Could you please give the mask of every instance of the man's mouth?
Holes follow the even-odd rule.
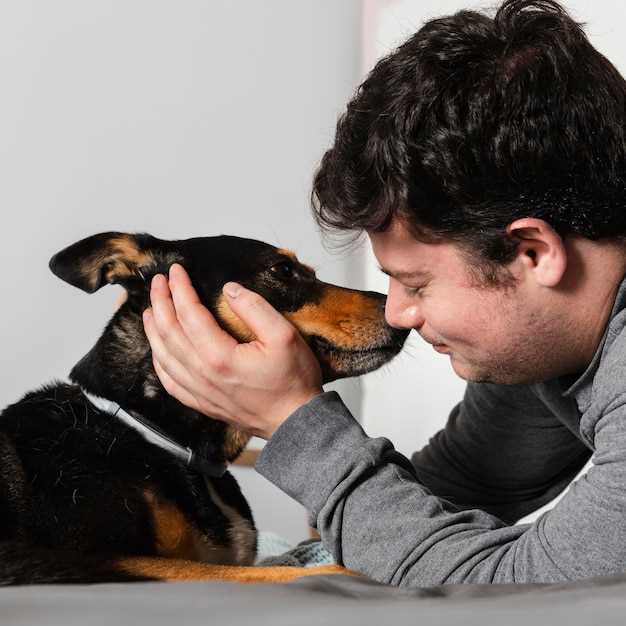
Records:
[[[448,346],[445,343],[434,340],[430,340],[429,338],[420,335],[423,340],[429,344],[438,352],[446,353],[450,351]]]

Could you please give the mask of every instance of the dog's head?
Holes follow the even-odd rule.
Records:
[[[126,300],[113,316],[94,348],[72,369],[71,378],[89,390],[139,412],[146,411],[167,431],[181,431],[184,423],[197,422],[199,417],[183,407],[165,392],[154,372],[149,344],[143,330],[142,311],[149,306],[150,279],[157,273],[166,274],[173,263],[180,263],[187,271],[202,302],[213,314],[221,326],[242,342],[254,340],[253,334],[229,307],[221,291],[226,282],[235,281],[262,295],[298,329],[320,361],[324,382],[344,377],[361,375],[379,367],[399,352],[408,333],[388,327],[384,319],[385,297],[379,293],[350,290],[318,281],[313,269],[299,262],[293,253],[259,241],[229,236],[204,237],[173,241],[162,240],[149,235],[108,232],[86,238],[60,251],[50,261],[51,270],[65,281],[89,293],[93,293],[107,284],[120,284],[127,290]]]

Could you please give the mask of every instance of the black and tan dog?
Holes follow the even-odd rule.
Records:
[[[142,580],[232,579],[241,581],[290,579],[305,573],[297,568],[255,568],[256,532],[251,511],[226,465],[238,456],[249,440],[246,434],[183,406],[164,391],[153,369],[150,348],[143,330],[142,313],[149,304],[150,278],[157,273],[166,273],[174,262],[184,265],[203,303],[213,312],[220,324],[241,341],[252,340],[251,333],[232,312],[221,295],[222,284],[234,280],[261,294],[299,329],[320,361],[325,381],[369,372],[391,359],[401,349],[407,333],[389,328],[384,321],[384,295],[348,290],[320,282],[312,269],[300,263],[293,254],[258,241],[225,236],[166,241],[148,235],[111,232],[91,236],[66,248],[51,258],[50,267],[58,277],[91,294],[106,284],[121,284],[128,294],[93,348],[71,369],[71,384],[56,382],[29,393],[0,413],[0,584]],[[331,566],[306,570],[307,574],[340,570]]]

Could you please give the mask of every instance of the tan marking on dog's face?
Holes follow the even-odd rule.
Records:
[[[111,239],[109,243],[109,255],[114,263],[113,267],[107,274],[107,279],[111,278],[128,277],[136,274],[135,269],[148,265],[154,262],[153,256],[149,253],[140,250],[136,241],[133,237],[127,236],[120,237]]]
[[[305,337],[314,335],[322,337],[339,348],[356,349],[367,347],[379,333],[384,321],[384,313],[379,301],[370,297],[363,293],[337,287],[327,286],[319,303],[305,305],[295,312],[286,313],[285,317],[294,324]]]
[[[222,322],[230,334],[240,342],[249,342],[254,340],[256,336],[238,316],[233,312],[224,295],[220,294],[216,304],[216,310],[218,319]]]
[[[277,253],[281,255],[283,255],[295,262],[299,262],[298,261],[296,254],[292,251],[288,249],[286,249],[280,248],[282,249],[277,249]]]
[[[277,253],[287,257],[290,260],[294,261],[298,265],[306,269],[315,275],[315,270],[310,266],[303,263],[299,261],[296,255],[293,251],[286,249],[277,249]]]
[[[251,435],[231,425],[228,425],[225,432],[224,449],[226,460],[230,462],[236,458],[243,450],[251,438]]]
[[[110,265],[105,275],[105,279],[109,283],[136,275],[136,270],[154,263],[154,258],[151,253],[140,250],[136,240],[131,235],[123,235],[109,240],[105,248],[99,253],[84,261],[81,267],[82,273],[87,276],[92,287],[97,284],[102,266],[106,263]]]

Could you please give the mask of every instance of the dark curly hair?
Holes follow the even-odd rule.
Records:
[[[593,239],[626,235],[625,136],[626,82],[612,64],[592,46],[581,28],[558,3],[551,0],[506,0],[493,17],[469,10],[428,22],[399,48],[376,64],[338,121],[334,145],[326,152],[315,175],[312,196],[313,215],[324,231],[342,230],[357,233],[385,230],[396,216],[405,220],[419,241],[454,240],[484,263],[500,267],[512,259],[517,243],[507,236],[505,227],[518,218],[532,216],[548,221],[561,235],[574,234]]]

